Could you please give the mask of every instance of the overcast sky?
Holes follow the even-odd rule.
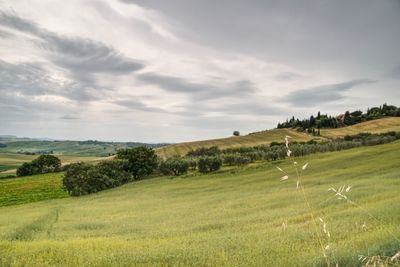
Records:
[[[63,139],[92,139],[118,141],[173,142],[229,136],[235,130],[245,133],[276,127],[276,123],[294,115],[305,117],[317,112],[336,114],[349,109],[364,109],[384,103],[400,105],[400,0],[277,1],[257,0],[82,0],[0,0],[0,134]]]

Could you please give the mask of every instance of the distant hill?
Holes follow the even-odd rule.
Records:
[[[388,105],[386,103],[378,107],[368,108],[365,113],[360,110],[352,111],[346,111],[342,114],[335,116],[324,114],[318,112],[316,116],[312,115],[308,118],[301,120],[293,116],[290,120],[288,118],[286,122],[278,123],[277,128],[299,128],[309,133],[313,133],[313,135],[320,135],[320,129],[333,128],[339,128],[353,125],[368,121],[379,119],[386,117],[400,117],[400,107],[393,105]]]
[[[321,129],[321,136],[313,136],[313,134],[305,131],[298,131],[297,129],[289,128],[281,128],[258,132],[243,136],[233,136],[224,138],[208,140],[188,142],[170,145],[163,147],[157,148],[156,151],[159,156],[165,158],[174,155],[184,155],[191,151],[201,147],[206,147],[217,146],[221,149],[240,147],[250,147],[260,145],[269,144],[272,142],[282,142],[287,134],[288,135],[294,138],[292,139],[298,141],[321,140],[342,137],[346,135],[352,135],[363,132],[378,133],[393,131],[400,131],[400,117],[384,117],[384,118],[368,121],[345,127],[330,129]]]
[[[109,156],[115,153],[118,149],[129,148],[140,146],[147,146],[155,148],[167,145],[168,144],[153,144],[134,142],[106,142],[94,140],[79,141],[61,140],[40,139],[28,138],[25,137],[21,138],[14,136],[4,136],[0,136],[0,153],[9,153],[32,154],[52,154],[71,155],[94,156]]]

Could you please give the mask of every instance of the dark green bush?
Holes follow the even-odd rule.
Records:
[[[126,161],[125,170],[129,172],[133,175],[134,179],[140,179],[145,176],[147,176],[151,174],[157,169],[158,163],[157,157],[153,149],[145,146],[140,146],[142,147],[138,147],[130,149],[123,149],[118,151],[116,158],[121,159]]]
[[[238,154],[241,155],[238,153],[236,154],[224,154],[223,157],[223,163],[227,165],[232,166],[235,164],[235,160]]]
[[[125,171],[125,162],[120,160],[110,160],[101,162],[97,165],[91,165],[87,163],[76,163],[70,164],[63,178],[63,186],[68,193],[73,196],[77,196],[95,193],[110,188],[116,187],[133,180],[133,176],[129,172]]]
[[[16,172],[17,176],[25,176],[32,175],[39,172],[38,171],[37,168],[31,163],[24,162],[20,167],[18,167]]]
[[[189,166],[189,168],[192,170],[196,170],[197,166],[197,160],[193,158],[189,158],[187,159]]]
[[[220,149],[216,146],[213,146],[208,148],[204,147],[197,148],[196,150],[188,152],[186,156],[191,157],[211,156],[216,156],[220,154],[222,154],[221,153]]]
[[[75,196],[89,194],[95,191],[91,187],[91,183],[89,175],[89,171],[95,167],[86,163],[81,162],[79,163],[75,163],[71,164],[64,175],[63,180],[63,187],[70,195]]]
[[[237,166],[241,166],[246,165],[252,162],[253,161],[251,157],[247,155],[250,153],[248,151],[247,153],[239,154],[241,153],[230,154],[226,154],[223,156],[223,160],[224,164],[226,164],[230,166],[236,165]],[[256,153],[251,153],[251,155],[255,154]]]
[[[165,175],[171,175],[178,176],[187,173],[187,172],[189,168],[189,164],[187,160],[179,156],[174,156],[169,158],[165,161],[160,164],[160,171]]]
[[[240,166],[246,165],[252,162],[251,158],[248,156],[244,155],[240,155],[235,158],[235,165]]]
[[[48,173],[61,171],[61,161],[56,157],[52,155],[42,155],[40,156],[29,163],[25,163],[18,168],[17,171],[17,176],[24,176],[38,174]]]
[[[200,157],[198,160],[198,168],[201,173],[206,173],[215,171],[219,170],[222,164],[222,160],[220,157],[216,156],[203,156],[205,157]]]

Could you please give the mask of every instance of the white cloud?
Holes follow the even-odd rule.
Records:
[[[239,1],[214,3],[207,1],[155,1],[137,2],[133,0],[70,1],[34,0],[27,5],[26,1],[16,0],[6,4],[0,4],[0,59],[0,93],[0,110],[5,116],[0,119],[1,133],[75,139],[90,139],[168,142],[208,138],[230,135],[232,130],[253,131],[274,127],[278,121],[295,114],[308,115],[316,109],[340,112],[351,107],[360,96],[352,91],[367,89],[370,95],[362,99],[366,106],[399,100],[394,88],[399,85],[399,80],[385,76],[386,82],[380,76],[393,70],[400,63],[400,58],[391,43],[398,43],[400,33],[389,24],[397,20],[388,4],[380,6],[376,13],[382,15],[384,10],[389,10],[385,17],[390,23],[382,21],[368,32],[360,33],[360,23],[371,24],[370,18],[362,14],[352,18],[342,11],[362,5],[367,14],[376,6],[372,3],[363,4],[356,0],[326,6],[350,25],[345,30],[341,21],[336,25],[323,6],[308,1],[303,4],[312,8],[303,8],[297,4],[283,3],[266,7],[265,1],[255,1],[251,4]],[[329,85],[364,79],[379,80],[376,84],[361,83],[357,88],[346,88],[346,98],[333,87],[330,94],[340,98],[343,104],[335,106],[321,101],[312,107],[296,107],[282,101],[282,97],[304,95],[304,88],[324,88]],[[367,41],[378,36],[381,42],[354,44],[353,32],[359,39]],[[387,85],[387,96],[374,92],[382,84]],[[378,71],[376,66],[381,68],[387,65],[389,69]]]

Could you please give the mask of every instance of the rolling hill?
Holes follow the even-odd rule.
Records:
[[[132,142],[107,142],[92,140],[82,141],[60,140],[48,140],[25,138],[20,138],[12,136],[0,136],[0,153],[25,153],[25,152],[38,154],[43,153],[53,153],[59,155],[93,156],[108,156],[115,153],[118,149],[129,148],[145,145],[155,148],[166,144],[152,144]]]
[[[299,190],[288,160],[262,163],[244,168],[226,168],[214,174],[202,175],[191,173],[180,178],[160,177],[141,181],[95,194],[76,198],[55,199],[21,205],[0,207],[0,266],[210,266],[326,266],[308,209]],[[391,256],[398,252],[400,231],[400,197],[399,157],[400,141],[371,147],[363,147],[345,151],[311,155],[297,159],[299,164],[310,163],[302,178],[305,191],[317,217],[323,217],[332,238],[322,240],[324,245],[329,245],[328,256],[332,266],[361,266],[359,255],[374,256]],[[347,194],[356,205],[337,200],[327,188],[337,188],[345,184],[353,187]],[[49,190],[59,191],[55,186],[62,177],[47,175],[40,178],[42,183],[50,183]],[[16,191],[25,188],[11,179],[0,184]],[[277,165],[288,172],[289,180],[281,181]],[[318,221],[317,228],[323,234],[323,225]],[[33,176],[25,178],[27,182],[36,180]],[[22,201],[29,196],[23,191]]]
[[[286,135],[292,136],[295,141],[308,141],[312,139],[339,138],[347,135],[351,135],[363,132],[379,133],[391,131],[400,131],[400,117],[386,117],[384,118],[365,122],[350,126],[333,129],[321,129],[321,137],[316,137],[304,132],[299,132],[294,129],[286,128],[276,129],[258,132],[248,135],[238,137],[234,136],[224,138],[200,141],[187,142],[165,146],[156,149],[157,154],[161,157],[165,158],[174,155],[184,155],[190,151],[200,147],[206,147],[217,146],[221,149],[240,147],[248,147],[260,145],[269,144],[272,142],[282,142]]]

